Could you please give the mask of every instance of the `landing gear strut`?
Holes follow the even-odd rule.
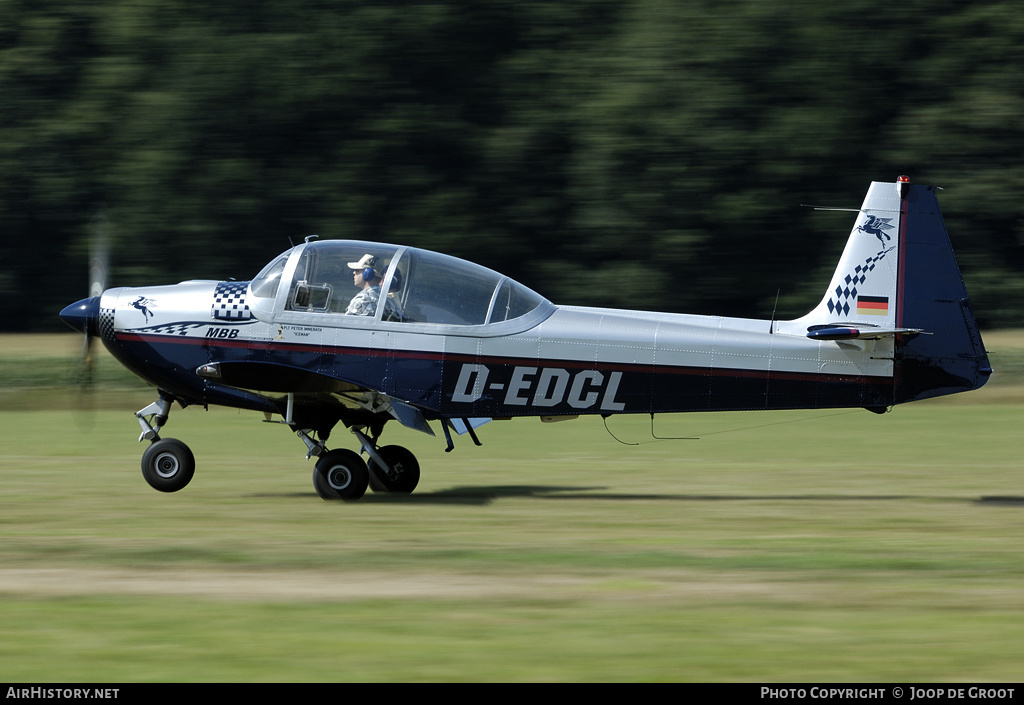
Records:
[[[296,432],[313,454],[319,456],[313,475],[313,484],[319,496],[325,500],[338,499],[353,501],[362,497],[368,487],[375,492],[409,494],[417,487],[420,477],[420,468],[415,456],[406,448],[399,446],[378,447],[376,441],[380,431],[379,427],[371,440],[362,427],[353,427],[352,432],[358,438],[364,452],[370,457],[366,462],[355,452],[343,449],[327,451],[322,444],[312,440],[306,432],[300,431]]]
[[[418,484],[420,476],[419,465],[414,455],[402,446],[390,446],[378,447],[376,442],[379,437],[379,428],[372,440],[361,429],[353,427],[352,432],[359,439],[363,451],[370,457],[367,463],[370,476],[370,487],[375,492],[384,492],[408,494],[412,492]]]
[[[155,489],[162,492],[176,492],[188,485],[194,475],[195,469],[195,461],[193,453],[185,443],[173,438],[160,439],[159,431],[167,422],[172,399],[161,394],[160,399],[136,413],[142,432],[138,441],[150,440],[151,444],[142,455],[141,470],[146,481]]]
[[[307,459],[317,457],[313,475],[313,486],[321,499],[354,501],[363,497],[368,487],[375,492],[408,494],[414,491],[420,479],[419,464],[412,452],[401,446],[378,446],[377,442],[383,427],[383,423],[371,427],[354,425],[351,429],[369,459],[364,461],[360,453],[345,449],[328,450],[325,443],[330,427],[316,429],[291,426],[307,448]],[[188,485],[194,475],[196,466],[194,455],[186,444],[176,439],[160,437],[159,432],[167,422],[173,398],[161,391],[160,399],[135,413],[141,429],[140,441],[147,440],[151,442],[143,454],[141,464],[143,476],[154,489],[163,492],[176,492]],[[290,408],[285,423],[292,424]]]
[[[405,448],[400,446],[385,446],[377,450],[377,454],[386,464],[382,466],[372,457],[367,464],[371,479],[371,486],[375,492],[386,492],[404,494],[409,494],[415,489],[420,478],[420,471],[418,462],[413,454]]]

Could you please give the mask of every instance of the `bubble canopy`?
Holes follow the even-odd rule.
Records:
[[[391,325],[425,330],[474,327],[486,327],[502,334],[535,325],[553,313],[554,306],[539,294],[500,273],[458,258],[417,248],[362,241],[331,240],[310,242],[292,248],[268,264],[249,285],[249,305],[256,318],[266,321],[301,313],[327,317],[321,320],[330,325]]]

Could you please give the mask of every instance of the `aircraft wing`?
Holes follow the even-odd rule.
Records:
[[[347,405],[379,411],[386,411],[403,425],[434,436],[421,408],[359,384],[332,376],[297,367],[276,363],[248,361],[221,361],[202,365],[195,371],[199,376],[214,383],[267,395],[284,395],[288,394],[330,396]]]
[[[195,371],[199,376],[212,382],[251,391],[266,393],[328,394],[367,391],[364,387],[334,377],[287,365],[265,362],[241,361],[222,361],[203,365]]]

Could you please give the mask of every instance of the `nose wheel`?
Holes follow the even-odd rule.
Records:
[[[164,492],[176,492],[185,487],[191,480],[195,471],[195,460],[192,452],[187,445],[177,439],[165,438],[152,443],[144,452],[141,463],[142,473],[145,479],[154,489]]]

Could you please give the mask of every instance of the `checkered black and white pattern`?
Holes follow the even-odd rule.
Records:
[[[848,315],[851,309],[850,300],[855,302],[858,292],[857,286],[864,284],[870,272],[874,270],[876,266],[893,248],[882,251],[873,256],[866,259],[864,263],[856,266],[853,271],[844,277],[832,293],[827,303],[829,313]]]
[[[99,315],[99,331],[101,339],[107,341],[113,341],[115,337],[114,319],[115,317],[115,309],[111,308],[101,308]]]
[[[154,326],[144,330],[148,333],[167,335],[173,335],[186,336],[191,331],[199,328],[203,328],[210,324],[204,323],[175,323],[166,325]]]
[[[246,293],[249,282],[222,282],[217,284],[212,311],[213,318],[221,320],[249,320],[253,318],[246,301]]]

